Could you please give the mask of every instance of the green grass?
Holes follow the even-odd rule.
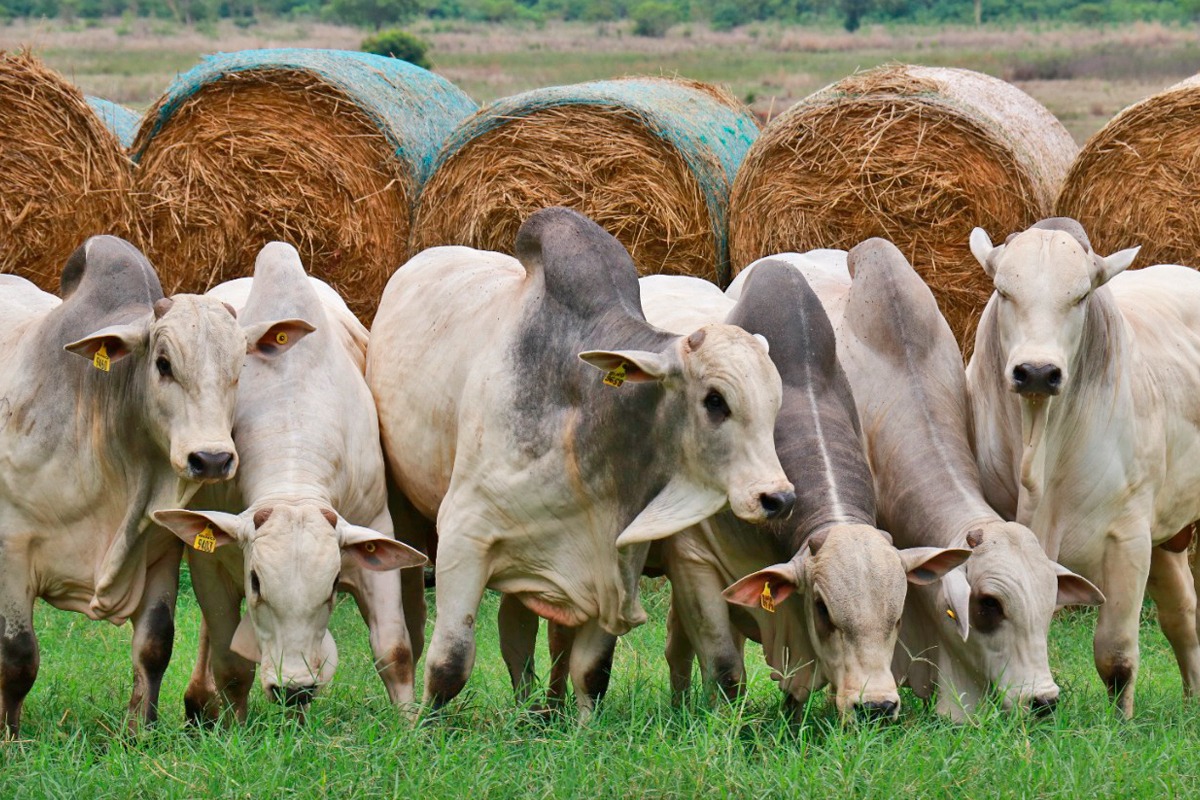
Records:
[[[1193,755],[1200,743],[1200,715],[1181,699],[1180,680],[1168,647],[1148,614],[1144,621],[1137,717],[1130,723],[1114,718],[1090,663],[1091,612],[1072,612],[1055,623],[1051,655],[1064,696],[1056,716],[1045,722],[989,710],[968,726],[947,724],[905,692],[901,722],[885,727],[841,726],[821,694],[810,704],[804,725],[788,725],[781,720],[779,696],[754,645],[749,649],[750,686],[743,703],[671,707],[662,653],[667,590],[656,582],[644,590],[651,622],[620,640],[611,691],[599,715],[585,728],[569,720],[537,723],[515,707],[498,651],[494,622],[497,599],[490,593],[481,612],[477,666],[466,691],[444,716],[414,729],[393,712],[371,667],[364,629],[351,600],[339,603],[332,626],[342,656],[335,682],[314,703],[306,726],[289,720],[254,687],[249,724],[216,731],[191,731],[182,724],[182,695],[195,651],[198,609],[184,592],[175,656],[163,686],[162,719],[156,729],[131,740],[117,735],[129,689],[128,631],[41,606],[36,616],[43,657],[41,675],[27,703],[22,742],[0,745],[0,798],[258,797],[750,797],[1169,797],[1194,795],[1200,788],[1200,770]]]

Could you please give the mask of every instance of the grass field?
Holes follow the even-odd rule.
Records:
[[[117,735],[129,689],[128,631],[40,606],[36,619],[42,648],[42,673],[26,704],[23,742],[0,744],[0,798],[397,797],[545,798],[668,797],[1015,797],[1110,798],[1195,796],[1200,789],[1200,715],[1194,703],[1182,703],[1178,671],[1150,612],[1144,619],[1137,716],[1129,723],[1114,717],[1089,661],[1092,613],[1071,611],[1055,623],[1051,657],[1064,695],[1054,718],[1040,721],[989,710],[970,726],[945,723],[905,691],[900,723],[882,727],[841,726],[821,693],[812,701],[805,723],[791,726],[781,720],[779,697],[754,644],[749,651],[750,681],[745,702],[672,708],[662,653],[668,592],[659,584],[646,584],[645,603],[652,621],[623,638],[618,647],[613,687],[598,716],[582,729],[570,720],[536,723],[514,706],[494,632],[496,598],[490,592],[480,615],[478,664],[466,691],[443,717],[415,728],[397,718],[371,668],[364,629],[351,600],[342,599],[332,625],[342,658],[334,683],[315,701],[305,726],[290,721],[255,688],[247,726],[199,733],[183,726],[181,698],[195,651],[198,610],[186,591],[182,599],[175,655],[164,684],[159,727],[132,740]]]

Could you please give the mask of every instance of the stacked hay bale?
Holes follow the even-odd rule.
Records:
[[[494,102],[463,123],[447,143],[417,205],[411,240],[413,252],[435,245],[458,244],[511,253],[518,227],[535,210],[554,205],[568,206],[588,215],[627,246],[641,274],[667,273],[696,275],[724,284],[728,282],[727,209],[730,188],[741,159],[758,134],[758,125],[746,108],[721,90],[700,83],[666,78],[630,78],[535,90]]]
[[[1123,110],[1085,144],[1071,168],[1057,203],[1057,213],[1080,220],[1097,252],[1106,253],[1141,244],[1137,266],[1171,262],[1200,268],[1200,138],[1192,124],[1200,118],[1200,74],[1174,85]]]
[[[256,253],[269,240],[285,240],[298,249],[309,272],[336,286],[360,319],[369,324],[387,277],[406,259],[411,207],[442,143],[459,122],[475,110],[475,103],[446,80],[403,61],[360,53],[324,50],[276,49],[214,55],[180,77],[145,115],[131,151],[137,164],[140,242],[160,271],[167,291],[202,291],[226,279],[251,274]]]
[[[970,352],[978,317],[991,291],[991,283],[970,254],[968,240],[972,227],[981,226],[998,240],[1051,214],[1054,200],[1077,149],[1068,132],[1042,105],[1008,83],[968,70],[889,65],[849,77],[810,96],[771,123],[746,158],[732,193],[730,227],[731,259],[736,270],[770,253],[825,248],[848,249],[872,235],[888,238],[898,246],[930,286],[965,353]]]
[[[123,148],[129,148],[132,144],[135,137],[140,119],[137,113],[132,110],[102,98],[91,96],[86,96],[86,101],[105,124],[117,137]]]
[[[46,291],[57,291],[62,268],[70,254],[89,236],[99,234],[128,235],[132,218],[131,194],[131,166],[118,139],[95,112],[79,90],[28,52],[0,53],[0,231],[0,273],[14,273],[32,281]]]

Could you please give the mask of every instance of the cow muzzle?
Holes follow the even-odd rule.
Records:
[[[269,692],[272,699],[288,708],[302,709],[308,706],[316,695],[317,689],[316,684],[281,686],[277,684],[270,684]]]
[[[187,467],[188,475],[192,480],[205,481],[221,481],[231,477],[236,465],[236,456],[232,451],[224,450],[215,451],[193,451],[187,455]]]
[[[787,518],[793,510],[796,498],[794,491],[789,490],[785,491],[767,492],[759,494],[759,503],[768,520],[783,519]]]
[[[1059,394],[1063,383],[1063,373],[1061,368],[1055,365],[1046,363],[1030,363],[1026,362],[1018,364],[1012,368],[1011,379],[1013,390],[1022,396],[1053,396]]]

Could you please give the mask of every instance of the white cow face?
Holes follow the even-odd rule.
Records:
[[[112,365],[134,354],[144,390],[147,426],[152,439],[168,455],[174,471],[182,479],[205,483],[227,480],[237,472],[237,456],[231,436],[238,378],[247,352],[264,360],[280,355],[314,329],[304,320],[285,320],[240,328],[231,308],[211,297],[183,294],[155,302],[153,317],[138,323],[109,326],[66,346],[67,350],[94,360],[99,352]]]
[[[891,666],[909,582],[924,586],[966,561],[971,551],[960,549],[914,548],[897,551],[886,534],[864,525],[839,525],[813,535],[795,558],[743,578],[725,591],[727,601],[750,607],[761,607],[766,586],[775,604],[797,593],[815,657],[816,685],[828,681],[840,716],[893,719],[898,715],[900,700]],[[776,613],[798,613],[786,607]]]
[[[993,689],[1000,693],[1004,707],[1023,706],[1043,714],[1054,708],[1060,691],[1049,670],[1047,638],[1054,610],[1065,605],[1099,605],[1105,598],[1093,584],[1047,558],[1032,531],[1016,523],[995,523],[968,533],[971,555],[962,569],[955,570],[943,579],[939,599],[947,611],[947,623],[955,625],[966,646],[967,659]]]
[[[774,446],[774,423],[782,402],[782,381],[769,357],[766,340],[732,325],[707,325],[680,341],[675,353],[590,351],[579,357],[604,371],[624,366],[627,381],[663,380],[668,390],[682,393],[687,415],[682,433],[680,471],[666,495],[672,498],[677,509],[686,505],[690,511],[685,522],[655,527],[644,513],[618,540],[619,547],[673,533],[720,510],[727,503],[737,517],[754,524],[788,516],[795,501],[794,488],[781,467]],[[660,500],[661,511],[671,504]]]
[[[367,570],[384,571],[423,565],[427,559],[417,551],[378,532],[347,523],[328,507],[309,502],[268,505],[236,515],[215,512],[161,511],[154,514],[155,520],[173,531],[190,546],[205,549],[201,538],[206,527],[214,540],[213,549],[235,542],[242,549],[246,611],[232,642],[233,652],[261,663],[260,678],[268,695],[289,705],[304,705],[333,675],[337,661],[336,647],[327,626],[344,567],[353,565]]]
[[[1078,238],[1062,230],[1032,228],[1012,238],[1009,244],[993,247],[985,231],[975,228],[970,239],[971,250],[992,280],[996,291],[989,305],[995,316],[1004,363],[1004,378],[1012,390],[1026,397],[1041,398],[1059,394],[1068,384],[1084,329],[1091,294],[1130,265],[1138,249],[1121,251],[1105,258],[1093,254]]]

